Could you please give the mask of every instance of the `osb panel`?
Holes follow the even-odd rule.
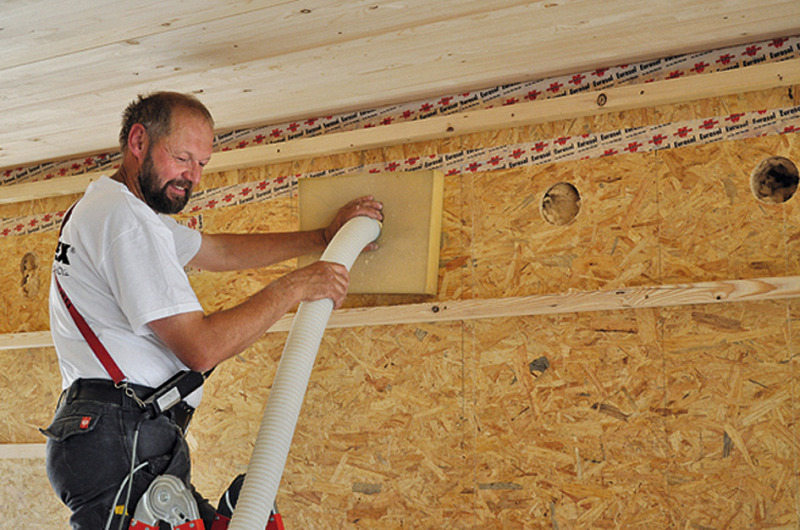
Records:
[[[68,209],[70,205],[80,198],[83,194],[76,194],[59,197],[54,197],[23,202],[19,202],[8,204],[0,204],[0,219],[8,219],[18,217],[40,214],[54,213]]]
[[[800,439],[800,356],[792,354],[789,363],[791,367],[791,386],[793,410],[791,418],[787,418],[786,422],[792,424],[787,429],[790,435],[795,442]],[[789,352],[796,352],[797,345],[800,344],[800,301],[792,300],[788,302],[790,318],[790,343]],[[794,481],[790,486],[794,494],[796,511],[800,520],[800,451],[794,450],[793,471]]]
[[[212,189],[236,184],[240,182],[240,177],[253,172],[249,170],[231,170],[227,171],[203,173],[201,182],[196,191],[199,191],[205,189]],[[255,169],[255,171],[260,171],[259,169]]]
[[[750,173],[764,159],[770,156],[783,156],[800,161],[800,141],[798,135],[782,135],[668,150],[657,152],[658,195],[661,271],[659,283],[668,283],[800,274],[795,258],[791,267],[787,264],[789,235],[785,222],[795,217],[797,198],[781,204],[768,204],[758,201],[750,190]]]
[[[472,180],[460,174],[449,175],[445,172],[444,182],[442,232],[440,251],[440,264],[438,294],[438,300],[467,299],[474,297],[473,285],[472,251],[474,228],[471,205],[473,198]],[[463,149],[462,140],[459,136],[441,140],[436,143],[428,142],[430,148],[443,156]]]
[[[202,212],[203,226],[203,231],[211,233],[220,232],[246,233],[270,231],[292,231],[297,230],[295,199],[291,196],[285,196],[268,201],[247,203],[239,205],[206,210]],[[192,215],[188,213],[183,215],[179,215],[178,219]]]
[[[473,428],[466,412],[471,395],[465,387],[461,324],[453,323],[444,325],[391,326],[349,330],[328,330],[321,344],[276,501],[289,528],[398,527],[423,521],[431,527],[466,527],[472,525],[474,489],[472,483]],[[190,443],[195,454],[194,483],[202,493],[215,501],[236,474],[245,471],[287,334],[268,335],[240,357],[219,367],[207,384],[203,404],[190,430]]]
[[[668,469],[670,515],[677,527],[796,527],[799,521],[797,507],[798,498],[797,463],[799,445],[796,428],[797,403],[788,325],[786,301],[662,309],[667,397],[664,413],[670,457]]]
[[[190,281],[206,311],[211,312],[235,305],[256,292],[278,277],[294,269],[296,265],[294,259],[271,266],[253,270],[218,273],[208,272],[197,272],[190,276]],[[252,203],[207,211],[203,213],[203,230],[210,233],[219,232],[246,233],[257,232],[292,231],[297,229],[294,199],[290,197],[283,197],[271,201]]]
[[[470,299],[472,292],[472,236],[474,228],[469,204],[472,200],[471,178],[460,175],[444,176],[444,186],[442,220],[442,229],[439,262],[439,281],[437,295],[438,300]]]
[[[192,421],[188,436],[189,445],[193,453],[193,482],[199,491],[215,504],[236,475],[246,471],[261,421],[264,408],[287,337],[287,333],[274,333],[266,335],[249,349],[219,366],[205,384],[203,402]]]
[[[287,465],[280,503],[287,514],[287,525],[295,528],[400,527],[421,522],[432,528],[463,526],[472,521],[470,459],[472,448],[470,423],[465,414],[461,326],[457,323],[442,325],[395,326],[330,331],[323,339]]]
[[[0,237],[0,256],[4,256],[0,263],[0,283],[2,287],[2,303],[0,303],[0,333],[43,331],[49,330],[49,318],[47,303],[53,257],[57,241],[57,233],[53,231],[24,236]]]
[[[797,479],[797,357],[790,353],[786,301],[539,317],[428,325],[391,326],[329,331],[323,339],[279,493],[278,503],[291,527],[338,528],[342,527],[397,528],[413,524],[433,528],[535,528],[557,524],[562,528],[723,526],[796,525]],[[207,385],[205,399],[190,431],[198,489],[215,501],[234,475],[245,470],[286,334],[269,334],[245,353],[219,367]],[[53,366],[51,373],[14,376],[26,386],[26,377],[52,379],[21,398],[51,412],[58,380],[54,359],[44,359]],[[800,303],[793,303],[793,326],[799,326]],[[55,504],[48,495],[30,509]]]
[[[664,401],[664,381],[655,310],[475,321],[473,325],[473,353],[475,357],[476,476],[478,528],[573,528],[622,527],[663,528],[669,526],[664,501],[668,486],[664,471],[668,453],[660,411]]]
[[[45,437],[38,432],[38,428],[47,427],[52,419],[61,389],[61,378],[54,348],[31,349],[8,350],[0,352],[0,429],[0,443],[44,443]]]
[[[342,527],[395,528],[405,526],[481,528],[755,526],[798,525],[798,359],[787,344],[799,345],[800,303],[793,302],[791,336],[784,302],[671,309],[338,330],[325,334],[278,498],[289,528],[338,528]],[[632,285],[800,273],[800,225],[795,198],[780,206],[759,204],[749,192],[749,172],[764,156],[780,154],[800,162],[796,134],[658,152],[446,178],[439,296],[443,299],[496,297]],[[206,397],[190,431],[197,488],[215,501],[234,475],[245,470],[286,334],[269,334],[248,351],[220,367],[209,382]],[[523,141],[780,106],[799,96],[783,90],[544,125],[205,176],[204,186],[213,187],[285,175]],[[53,351],[0,352],[3,442],[42,442],[35,428],[48,422],[61,384]],[[4,331],[47,330],[46,291],[55,233],[1,239]],[[10,498],[47,522],[65,519],[41,473],[42,461],[0,461],[7,484],[0,497],[3,508]],[[293,197],[203,213],[207,230],[294,229]],[[294,265],[285,264],[264,271],[192,275],[192,282],[207,310],[229,307]],[[540,211],[543,192],[561,180],[574,183],[582,194],[582,211],[573,223],[560,228],[544,223]],[[20,259],[30,248],[39,255],[40,296],[27,303],[21,291]],[[3,218],[65,208],[71,199],[57,205],[33,203],[3,207]],[[548,369],[531,373],[531,362],[547,357]],[[378,297],[351,305],[399,303]]]
[[[480,298],[530,295],[566,291],[570,289],[591,290],[653,283],[658,276],[656,178],[652,167],[655,158],[651,154],[617,156],[612,159],[566,162],[474,175],[474,251],[476,296]],[[550,186],[560,182],[568,182],[576,187],[580,195],[580,211],[574,221],[564,226],[547,224],[541,213],[542,198]]]
[[[38,432],[38,428],[48,426],[52,418],[61,388],[61,379],[54,350],[50,348],[0,351],[0,440],[0,444],[43,444],[46,438]],[[0,485],[0,512],[3,518],[1,527],[14,528],[66,529],[70,510],[61,504],[51,488],[47,478],[44,459],[0,459],[0,474],[3,478]]]
[[[617,156],[610,159],[560,163],[509,172],[469,173],[447,177],[438,299],[470,298],[500,292],[506,295],[541,292],[538,273],[527,278],[534,281],[533,285],[517,280],[505,291],[506,276],[544,266],[555,274],[545,274],[541,281],[551,286],[562,280],[562,269],[579,257],[565,287],[600,288],[646,283],[726,278],[793,273],[799,266],[779,261],[781,254],[796,262],[799,252],[785,252],[784,241],[795,244],[791,203],[780,207],[757,205],[757,212],[747,184],[754,158],[782,153],[797,161],[797,135],[787,135],[659,152],[653,167],[650,154]],[[648,109],[642,109],[406,145],[205,175],[202,187],[211,187],[376,162],[424,158],[474,148],[635,126],[793,104],[798,97],[794,90],[778,89]],[[575,239],[576,223],[564,230],[546,226],[544,232],[524,218],[504,218],[499,221],[514,225],[498,238],[503,251],[510,251],[510,263],[487,265],[481,244],[492,245],[494,233],[481,233],[480,221],[491,226],[496,211],[479,202],[488,189],[488,199],[502,206],[509,193],[525,193],[528,215],[540,207],[543,190],[522,186],[514,177],[524,174],[552,184],[552,174],[568,181],[580,181],[574,175],[584,175],[581,191],[583,202],[583,232]],[[613,201],[637,200],[629,206],[646,209],[653,205],[649,189],[639,188],[631,198],[630,186],[657,173],[664,247],[652,248],[646,240],[652,230],[638,220],[630,234],[618,234],[619,216],[605,207],[619,186],[627,187]],[[203,213],[206,229],[247,230],[275,227],[274,223],[259,224],[264,215],[248,216],[252,211],[262,211],[258,204],[250,204],[243,216],[238,206]],[[75,198],[70,196],[1,207],[5,216],[64,210]],[[527,254],[526,231],[555,236],[552,244],[536,247],[538,260],[559,259],[560,263],[521,265]],[[347,307],[415,303],[429,298],[378,295],[349,297]],[[18,322],[40,311],[16,311],[20,299],[9,305],[20,318],[7,331],[45,329],[40,322]],[[765,235],[768,258],[752,257],[761,251],[760,238],[738,233],[739,228],[756,222],[758,235]],[[580,254],[560,252],[570,248],[570,236],[581,244],[596,245]],[[775,211],[783,209],[788,233],[776,233]],[[589,217],[597,214],[602,220],[596,233],[588,234]],[[688,245],[700,251],[699,263],[686,263]],[[615,248],[597,248],[596,240],[611,235]],[[602,182],[618,168],[622,170],[621,183]],[[4,245],[27,245],[31,235],[20,239],[10,237]],[[604,212],[589,211],[593,198],[603,202]],[[292,197],[269,202],[263,210],[270,210],[275,202],[296,200]],[[628,214],[648,218],[650,211],[632,211]],[[663,256],[663,269],[654,268],[654,260]],[[284,264],[277,273],[292,269],[293,264]],[[605,193],[599,193],[598,186],[609,186]],[[294,219],[292,206],[285,219]],[[494,269],[487,277],[483,265]],[[631,249],[634,253],[626,259],[621,256]],[[688,200],[678,190],[692,194]],[[722,207],[726,201],[741,201]],[[613,234],[607,234],[610,221]]]
[[[16,460],[0,460],[0,475],[3,479],[0,483],[0,510],[3,528],[50,530],[65,530],[69,528],[68,521],[71,512],[60,502],[51,488],[45,472],[44,461],[40,459],[18,459]]]
[[[356,167],[363,163],[363,152],[356,151],[314,158],[308,160],[297,168],[297,173],[314,173],[323,170],[343,168]]]
[[[795,98],[796,87],[788,87],[763,90],[693,101],[685,103],[658,106],[647,109],[650,116],[651,123],[668,123],[707,117],[724,116],[735,113],[739,113],[772,108],[786,107],[796,105]]]

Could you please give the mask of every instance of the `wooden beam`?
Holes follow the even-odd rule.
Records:
[[[41,332],[17,333],[4,334],[0,335],[0,351],[5,350],[49,347],[53,346],[50,330]]]
[[[206,168],[208,172],[224,171],[396,145],[464,135],[498,129],[521,126],[661,105],[800,84],[800,58],[787,61],[757,65],[739,69],[642,84],[615,87],[599,92],[586,92],[570,96],[473,111],[366,129],[362,129],[215,153]],[[97,179],[104,172],[94,172],[71,177],[0,187],[0,205],[49,197],[82,193],[90,182]]]
[[[383,307],[344,309],[333,312],[326,327],[333,328],[443,322],[448,321],[515,317],[596,311],[608,311],[643,308],[655,308],[686,305],[775,300],[800,297],[800,276],[732,280],[672,285],[630,287],[599,291],[573,291],[565,293],[478,300],[456,300]],[[0,335],[0,350],[53,346],[48,332]],[[294,314],[287,314],[270,328],[269,332],[284,332],[290,330]]]
[[[21,444],[5,443],[0,445],[0,460],[7,459],[41,459],[45,458],[45,443],[23,443]]]
[[[6,204],[30,201],[43,198],[70,195],[83,193],[90,183],[108,172],[92,172],[78,175],[47,180],[9,185],[0,187],[0,204]]]
[[[482,300],[463,300],[384,307],[362,308],[336,311],[332,314],[328,324],[330,328],[403,324],[408,323],[518,317],[522,316],[665,307],[685,305],[786,299],[800,296],[800,276],[793,276],[656,286],[629,287],[603,291],[576,291],[559,294],[538,295]],[[283,318],[279,323],[286,326]]]

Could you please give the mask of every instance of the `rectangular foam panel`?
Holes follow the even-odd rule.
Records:
[[[300,228],[306,230],[327,226],[341,206],[353,199],[366,195],[372,195],[383,204],[384,221],[378,242],[380,249],[360,254],[350,272],[351,281],[349,292],[365,294],[436,294],[437,287],[443,192],[443,174],[438,171],[414,171],[407,172],[351,175],[300,179],[298,184]],[[317,255],[300,258],[300,266],[308,264],[321,257]]]

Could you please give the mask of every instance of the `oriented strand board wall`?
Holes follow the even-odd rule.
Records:
[[[798,358],[798,302],[779,301],[329,330],[323,340],[277,500],[289,528],[455,528],[796,526],[800,521],[800,485],[798,481]],[[446,180],[438,300],[477,299],[682,282],[799,274],[797,198],[776,206],[756,202],[749,190],[749,172],[766,156],[782,155],[800,164],[800,140],[795,133],[645,153],[448,176]],[[236,473],[244,471],[286,335],[275,332],[215,372],[190,434],[198,488],[215,499]],[[208,187],[275,176],[482,147],[799,104],[795,88],[509,130],[208,176]],[[58,376],[52,350],[2,352],[0,356],[4,416],[3,443],[41,442],[35,427],[46,422],[56,398]],[[205,230],[291,229],[296,223],[295,198],[287,198],[205,212],[202,219]],[[41,491],[43,460],[2,462],[15,479],[0,492],[7,523],[22,525],[32,505],[57,503]],[[193,273],[192,282],[209,310],[233,305],[291,265],[236,274]],[[546,223],[539,212],[543,193],[559,180],[575,184],[583,199],[575,222],[559,228]],[[48,329],[44,298],[27,299],[21,291],[6,293],[4,332]],[[17,286],[21,259],[30,250],[48,259],[54,234],[0,239],[5,259],[0,268],[5,285]],[[348,300],[348,306],[389,305],[420,300],[412,297],[360,296]],[[14,205],[30,211],[55,211],[55,204]],[[63,512],[41,519],[55,529],[63,526]],[[43,288],[49,282],[45,264],[40,279]]]

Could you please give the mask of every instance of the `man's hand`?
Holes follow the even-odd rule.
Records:
[[[345,204],[337,213],[330,225],[323,230],[323,236],[325,244],[329,244],[331,240],[338,231],[346,222],[355,217],[363,215],[379,221],[383,221],[383,215],[381,211],[383,206],[381,202],[375,200],[373,196],[368,195],[356,199]],[[375,241],[365,247],[365,251],[375,250],[378,246]]]
[[[325,261],[318,261],[298,269],[284,276],[281,280],[287,283],[289,289],[297,289],[299,302],[320,300],[329,298],[333,301],[334,309],[338,309],[343,303],[346,296],[349,283],[349,274],[345,266],[337,263]]]

